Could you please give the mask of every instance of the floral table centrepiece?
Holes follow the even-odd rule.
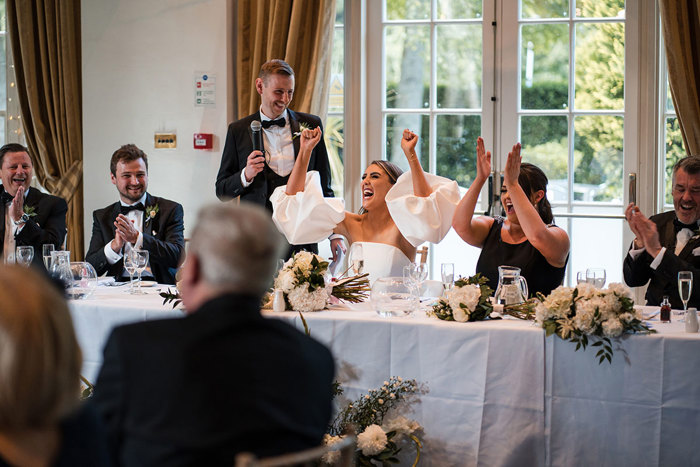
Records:
[[[387,466],[400,463],[397,455],[406,444],[412,443],[416,451],[416,456],[412,466],[416,466],[420,458],[421,441],[418,436],[423,427],[417,422],[400,415],[400,409],[405,408],[420,395],[428,391],[413,379],[404,379],[400,377],[392,377],[378,388],[369,390],[367,394],[348,404],[340,411],[330,426],[329,431],[324,437],[324,443],[331,446],[343,438],[343,434],[352,431],[357,432],[357,463],[361,466]],[[340,453],[336,451],[331,451],[324,456],[324,463],[331,464],[336,461]],[[337,393],[343,393],[340,388]]]
[[[351,302],[359,302],[366,299],[369,288],[368,274],[362,274],[333,282],[327,278],[328,262],[318,255],[305,251],[301,251],[296,253],[284,264],[274,282],[274,288],[283,292],[287,309],[305,312],[323,310],[330,296],[334,296],[338,299]]]
[[[463,322],[474,321],[479,321],[487,319],[493,310],[493,306],[489,298],[494,291],[487,285],[488,279],[478,274],[467,278],[460,277],[455,283],[453,288],[446,292],[446,298],[439,300],[430,313],[442,320]]]
[[[554,334],[577,345],[575,350],[587,347],[592,340],[591,346],[600,348],[596,355],[600,364],[606,360],[611,363],[613,352],[611,339],[618,338],[625,333],[656,333],[642,321],[641,312],[635,310],[631,292],[625,285],[618,283],[611,283],[607,289],[599,289],[588,283],[580,283],[575,288],[560,286],[548,296],[538,296],[539,302],[535,311],[537,324],[544,328],[547,336]]]

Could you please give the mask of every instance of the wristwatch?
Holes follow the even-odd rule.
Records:
[[[19,220],[15,220],[13,221],[14,225],[19,225],[27,222],[29,219],[30,218],[28,214],[27,213],[23,213]]]

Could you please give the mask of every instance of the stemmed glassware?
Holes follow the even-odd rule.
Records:
[[[33,259],[34,254],[34,250],[32,246],[17,246],[15,256],[16,263],[25,267],[29,267]]]
[[[124,267],[130,277],[130,282],[129,293],[135,293],[134,288],[134,275],[136,271],[137,267],[136,263],[137,259],[133,249],[124,255]]]
[[[138,294],[143,294],[141,287],[141,275],[148,265],[149,253],[147,250],[142,250],[132,249],[133,263],[135,266],[136,273],[138,273],[138,286],[137,291],[131,293]]]
[[[605,285],[606,279],[606,270],[603,268],[590,268],[586,270],[586,282],[587,282],[595,286],[596,288],[601,289]]]
[[[687,306],[692,292],[693,282],[693,273],[690,271],[679,271],[678,276],[678,285],[680,298],[683,303],[684,309],[683,315],[687,314]]]
[[[51,260],[52,252],[56,250],[54,244],[43,244],[42,247],[42,256],[45,267],[47,271],[50,271],[51,267]]]
[[[441,266],[441,277],[444,291],[448,291],[453,287],[454,283],[454,263],[443,263]]]
[[[586,271],[578,271],[576,277],[577,284],[585,283],[587,282]]]

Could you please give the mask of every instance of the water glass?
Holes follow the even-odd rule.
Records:
[[[16,264],[28,267],[30,266],[33,259],[34,254],[34,250],[32,246],[17,246],[16,249],[15,256]]]
[[[124,267],[130,277],[130,282],[129,293],[134,294],[134,275],[136,271],[137,267],[136,263],[137,259],[133,249],[132,249],[124,254]]]
[[[450,290],[454,284],[454,263],[441,263],[441,276],[442,280],[443,288],[446,291]]]
[[[587,281],[586,275],[586,271],[578,271],[576,275],[576,278],[577,284],[586,283]]]
[[[51,262],[52,252],[56,250],[54,244],[43,244],[42,247],[42,256],[45,267],[47,271],[50,271],[51,266]]]
[[[587,282],[593,285],[598,289],[602,289],[605,284],[606,280],[606,270],[603,268],[590,268],[586,270],[586,282]]]
[[[684,309],[683,314],[680,321],[683,322],[683,317],[685,314],[690,297],[692,292],[693,282],[693,273],[690,271],[678,271],[678,286],[680,298],[683,303]]]
[[[138,273],[138,286],[137,291],[131,293],[138,294],[143,294],[141,287],[141,275],[148,265],[149,253],[147,250],[133,249],[131,251],[132,256],[132,260],[135,267],[135,272]]]

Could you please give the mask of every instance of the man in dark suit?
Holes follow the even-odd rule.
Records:
[[[293,111],[288,108],[293,96],[295,83],[294,72],[288,64],[281,60],[270,60],[263,65],[255,82],[256,89],[261,98],[261,110],[229,125],[224,149],[216,182],[216,194],[219,199],[226,200],[240,196],[241,200],[252,202],[272,210],[269,198],[276,187],[285,185],[292,170],[299,148],[299,137],[302,126],[312,129],[317,127],[322,129],[321,119],[314,115]],[[308,169],[319,172],[324,197],[333,197],[330,168],[327,152],[323,138],[312,151]],[[261,121],[265,153],[253,150],[250,126],[253,121]],[[295,245],[291,252],[303,249],[308,251],[319,252],[316,244],[309,245]],[[332,236],[331,250],[336,256],[336,247],[344,248],[340,237]]]
[[[42,244],[53,244],[56,249],[62,247],[66,234],[66,223],[67,203],[61,198],[43,193],[34,188],[30,188],[33,166],[26,147],[14,142],[0,147],[0,176],[2,183],[0,190],[0,210],[2,222],[0,222],[0,236],[2,240],[0,251],[5,262],[14,262],[15,250],[17,246],[32,246],[34,250],[33,264],[43,268],[42,251]]]
[[[184,250],[184,236],[183,209],[181,205],[173,201],[147,194],[148,180],[148,163],[146,154],[132,143],[121,147],[112,155],[110,166],[112,183],[117,187],[121,201],[93,212],[93,225],[92,236],[86,260],[94,266],[98,275],[106,272],[119,280],[128,276],[124,269],[123,256],[133,248],[147,250],[149,254],[149,268],[142,274],[143,278],[151,277],[160,283],[175,284],[175,274]]]
[[[700,156],[690,156],[682,159],[676,163],[673,169],[673,182],[672,191],[674,210],[646,218],[633,203],[626,208],[626,217],[631,229],[636,236],[624,261],[623,269],[625,281],[629,287],[642,286],[650,282],[646,293],[647,305],[659,305],[665,296],[669,296],[672,308],[683,309],[678,289],[678,271],[692,271],[696,285],[700,279],[700,232],[697,227],[700,216]],[[688,306],[700,307],[700,287],[694,287]]]
[[[331,415],[331,388],[334,371],[332,356],[327,348],[282,321],[263,317],[259,311],[262,296],[271,281],[281,249],[281,237],[265,210],[249,203],[238,205],[228,203],[205,207],[201,210],[190,242],[187,260],[183,266],[180,290],[187,317],[138,323],[116,328],[105,346],[104,363],[98,377],[93,400],[104,418],[119,464],[131,466],[232,466],[237,452],[248,451],[262,457],[306,449],[320,444]]]

